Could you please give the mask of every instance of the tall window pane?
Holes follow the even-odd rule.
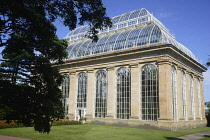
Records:
[[[197,81],[197,91],[198,105],[198,114],[199,118],[202,118],[201,111],[201,102],[200,89],[200,82],[198,78]]]
[[[195,115],[194,106],[194,96],[193,83],[193,78],[191,74],[190,76],[190,100],[191,104],[190,117],[193,119],[195,119]]]
[[[68,113],[69,99],[69,91],[70,81],[70,77],[68,75],[64,75],[63,77],[62,88],[62,95],[63,99],[62,97],[62,103],[64,108],[64,112],[66,116]]]
[[[172,113],[173,111],[172,116],[175,121],[177,121],[178,120],[177,115],[178,117],[177,110],[177,100],[176,85],[176,71],[174,66],[172,66],[171,69],[171,77],[172,91]]]
[[[116,117],[120,119],[129,119],[130,113],[130,88],[131,90],[130,85],[130,71],[129,69],[124,67],[125,68],[120,68],[117,72],[117,113]]]
[[[186,95],[186,77],[184,72],[182,70],[181,75],[181,83],[182,97],[182,109],[183,117],[186,121],[187,117],[187,107],[186,102],[187,104]]]
[[[95,105],[95,117],[100,118],[104,118],[107,113],[107,75],[106,71],[102,70],[101,70],[96,73],[96,88]]]
[[[78,86],[77,101],[77,108],[86,108],[86,104],[87,90],[87,74],[83,72],[79,74],[78,77]]]
[[[142,106],[141,104],[142,110],[142,120],[145,120],[156,121],[159,115],[159,107],[158,90],[158,85],[157,74],[157,70],[155,66],[150,64],[149,65],[145,65],[142,69],[142,76],[141,80],[142,90]]]

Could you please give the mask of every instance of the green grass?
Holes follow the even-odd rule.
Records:
[[[142,140],[146,139],[151,140],[161,140],[174,137],[177,137],[189,134],[196,133],[204,131],[209,131],[210,129],[210,128],[206,127],[202,128],[193,129],[177,131],[162,131],[158,130],[140,129],[136,128],[118,127],[111,126],[95,125],[85,124],[87,125],[69,125],[53,126],[51,130],[50,134],[43,134],[33,131],[35,130],[31,127],[25,128],[26,127],[20,128],[12,128],[0,129],[0,135],[4,135],[20,137],[33,139],[40,140],[67,140],[65,139],[72,140]]]

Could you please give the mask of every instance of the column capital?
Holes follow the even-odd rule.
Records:
[[[109,71],[114,70],[115,67],[114,66],[112,67],[107,67],[106,70]]]
[[[76,75],[76,71],[72,71],[68,73],[71,75]]]
[[[87,70],[87,73],[93,73],[94,71],[94,69],[91,69]]]
[[[166,64],[171,65],[171,62],[167,59],[161,59],[156,62],[158,66],[159,65],[165,65]]]
[[[75,71],[77,72],[75,73],[86,72],[88,71],[85,69],[80,69]]]
[[[177,65],[177,70],[186,70],[183,66],[179,65]]]
[[[200,77],[198,77],[200,81],[204,81],[204,77],[198,76]]]
[[[140,64],[136,63],[132,63],[134,64],[129,64],[130,68],[138,68],[138,65]]]
[[[196,74],[195,73],[194,78],[196,78],[200,79],[200,76]]]
[[[191,71],[186,71],[186,74],[193,75],[195,74]]]

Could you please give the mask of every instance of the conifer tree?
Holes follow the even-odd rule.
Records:
[[[58,88],[62,81],[62,77],[57,69],[53,65],[51,62],[61,63],[67,56],[66,47],[67,49],[67,41],[58,39],[56,35],[56,27],[52,24],[58,19],[63,22],[64,25],[69,27],[71,31],[78,25],[89,24],[90,30],[87,34],[87,36],[95,41],[97,40],[98,29],[102,29],[105,27],[111,26],[111,21],[106,15],[106,9],[100,0],[17,0],[1,0],[0,5],[0,47],[4,47],[2,54],[3,58],[0,70],[0,89],[2,105],[1,106],[7,106],[11,110],[3,117],[8,120],[15,119],[19,119],[27,126],[33,122],[35,125],[35,130],[43,133],[50,132],[50,123],[53,119],[57,119],[61,117],[63,112],[61,100],[62,97],[60,89]]]

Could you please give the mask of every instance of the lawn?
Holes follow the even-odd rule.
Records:
[[[139,129],[135,128],[119,127],[110,126],[96,125],[87,124],[83,125],[67,125],[53,126],[51,131],[50,134],[42,134],[34,131],[33,127],[11,128],[0,129],[0,135],[6,135],[33,139],[40,140],[92,140],[142,140],[146,139],[151,140],[162,140],[174,137],[177,137],[189,134],[194,133],[205,131],[209,131],[210,129],[209,127],[200,128],[187,130],[175,131],[163,131],[157,130]]]

